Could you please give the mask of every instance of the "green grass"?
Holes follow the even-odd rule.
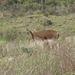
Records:
[[[0,40],[0,44],[3,44],[7,41],[4,40]]]
[[[0,75],[75,75],[75,42],[75,14],[72,14],[64,16],[56,16],[50,15],[47,17],[42,14],[29,14],[31,15],[26,15],[21,17],[7,18],[0,19],[0,31],[4,35],[0,36]],[[58,31],[60,35],[59,39],[55,41],[51,41],[47,42],[47,41],[36,40],[35,42],[31,40],[31,36],[26,30],[26,28],[28,28],[32,31],[39,31],[45,29],[51,29],[56,30]],[[44,26],[44,21],[46,20],[51,20],[53,24],[52,25]],[[11,39],[15,38],[14,39],[14,40]],[[20,32],[21,34],[18,33]]]
[[[75,14],[73,14],[65,16],[53,16],[49,15],[48,17],[43,16],[45,15],[39,14],[41,15],[36,14],[32,15],[34,14],[30,15],[27,15],[23,17],[11,18],[5,19],[7,18],[0,20],[0,30],[4,32],[5,32],[9,29],[7,28],[11,29],[9,28],[15,28],[22,32],[26,32],[26,30],[24,29],[28,28],[33,31],[34,31],[35,28],[35,31],[39,31],[43,29],[52,29],[56,30],[60,33],[67,33],[64,35],[68,34],[69,34],[69,35],[73,33],[74,35],[75,31],[75,28],[74,23],[75,25],[74,16]],[[47,19],[51,20],[53,23],[54,24],[45,27],[43,24],[46,19],[47,21]]]

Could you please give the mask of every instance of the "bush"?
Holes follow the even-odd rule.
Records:
[[[21,40],[19,45],[20,47],[20,49],[24,52],[26,52],[29,56],[33,55],[31,54],[37,50],[33,47],[30,47],[26,45],[23,44]]]
[[[43,25],[46,26],[52,25],[52,21],[50,20],[45,20]]]

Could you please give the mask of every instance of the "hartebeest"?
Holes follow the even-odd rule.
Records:
[[[44,30],[37,32],[33,32],[28,29],[25,29],[30,32],[32,36],[33,41],[35,37],[38,37],[42,39],[42,40],[53,39],[58,39],[59,37],[59,35],[57,31],[51,30]]]

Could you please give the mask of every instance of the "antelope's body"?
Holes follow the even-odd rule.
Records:
[[[33,32],[27,29],[27,31],[29,31],[31,33],[33,41],[35,37],[38,37],[42,39],[42,40],[53,39],[58,39],[59,35],[57,31],[51,30],[44,30],[37,32]]]

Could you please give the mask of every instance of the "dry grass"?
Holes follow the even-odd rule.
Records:
[[[75,36],[68,36],[70,37],[66,37],[63,41],[57,40],[55,41],[51,40],[45,41],[35,40],[35,42],[31,41],[20,41],[8,42],[8,43],[4,45],[0,45],[0,75],[75,75]],[[30,52],[32,52],[31,56],[30,53]]]

